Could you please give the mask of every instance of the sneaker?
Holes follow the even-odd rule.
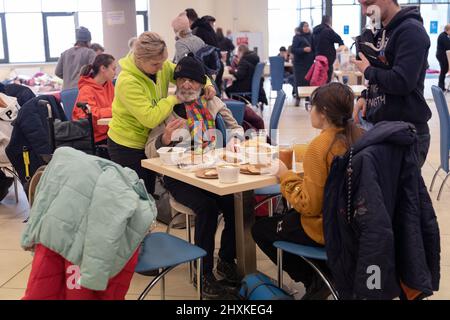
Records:
[[[213,274],[206,274],[208,275],[203,275],[202,288],[202,294],[204,298],[216,300],[227,300],[228,293],[225,287],[217,280]],[[197,276],[195,273],[194,276],[193,283],[195,288],[197,288]]]
[[[330,290],[320,276],[316,273],[315,272],[311,283],[306,289],[306,293],[305,294],[301,299],[302,300],[325,300],[331,295],[331,291]]]
[[[230,263],[223,260],[219,258],[217,262],[217,266],[216,270],[217,274],[221,277],[223,281],[234,287],[239,286],[240,286],[242,279],[242,277],[238,274],[237,270],[237,266],[234,262]]]

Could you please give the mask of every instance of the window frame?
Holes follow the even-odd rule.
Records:
[[[76,21],[75,12],[42,12],[43,26],[44,40],[45,58],[45,62],[57,62],[60,56],[56,57],[51,57],[50,54],[50,50],[48,28],[47,19],[48,17],[65,16],[72,16],[74,20],[74,26],[76,25]]]
[[[9,55],[8,42],[6,28],[6,24],[5,13],[1,11],[0,16],[2,29],[3,43],[4,58],[2,59],[0,59],[0,63],[9,63]]]
[[[148,11],[136,11],[136,16],[138,16],[142,15],[144,19],[144,32],[149,31],[148,16]]]

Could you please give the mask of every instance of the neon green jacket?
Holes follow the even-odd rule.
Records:
[[[157,73],[157,82],[156,84],[145,74],[136,67],[132,53],[128,55],[120,60],[119,63],[122,69],[118,77],[115,88],[115,97],[112,106],[112,120],[109,125],[108,136],[116,143],[123,146],[135,149],[144,149],[150,130],[156,127],[166,119],[171,113],[174,105],[178,103],[178,99],[174,96],[168,96],[168,90],[169,82],[175,83],[173,76],[175,65],[169,61],[164,62],[162,70]]]

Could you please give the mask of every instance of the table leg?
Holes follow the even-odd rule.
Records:
[[[248,191],[234,194],[235,218],[236,246],[237,261],[238,273],[243,276],[252,273],[256,272],[256,245],[251,234],[251,229],[254,223],[254,210],[253,191]]]

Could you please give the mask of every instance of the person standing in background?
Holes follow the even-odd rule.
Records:
[[[298,86],[309,86],[309,82],[305,78],[306,75],[314,62],[313,41],[313,37],[308,23],[302,21],[298,29],[299,32],[294,36],[292,46],[292,52],[294,56],[293,63],[294,67],[295,83],[294,90],[296,97],[296,101],[295,105],[298,106],[301,99],[298,96]]]
[[[344,47],[344,43],[342,39],[332,28],[332,18],[329,16],[323,16],[321,25],[316,26],[313,30],[313,34],[314,50],[315,56],[321,55],[326,57],[328,61],[328,77],[327,82],[330,82],[332,77],[333,71],[333,65],[336,59],[336,52],[335,43],[339,44],[341,51]]]
[[[437,48],[436,57],[440,65],[439,87],[445,92],[446,91],[445,82],[445,77],[449,70],[449,65],[446,51],[450,49],[450,24],[446,24],[444,32],[439,35],[437,42]]]
[[[55,71],[55,75],[63,80],[63,90],[77,88],[81,68],[85,65],[91,64],[94,60],[96,56],[96,52],[90,48],[91,34],[89,30],[85,27],[81,27],[76,30],[76,43],[73,47],[63,52],[58,61]]]
[[[191,51],[194,55],[198,52],[197,51],[205,46],[205,42],[198,37],[192,34],[187,16],[183,13],[175,18],[172,22],[172,27],[176,35],[175,51],[174,63],[177,63],[185,56]]]

